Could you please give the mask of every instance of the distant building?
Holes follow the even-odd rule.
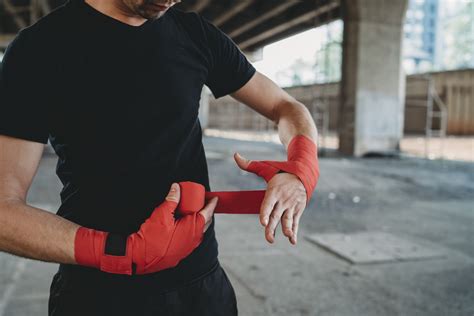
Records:
[[[438,24],[439,0],[409,0],[404,28],[404,62],[405,70],[409,73],[420,72],[430,70],[438,61],[438,53],[439,39]]]

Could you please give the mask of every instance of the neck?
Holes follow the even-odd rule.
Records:
[[[146,22],[147,19],[130,10],[122,1],[118,0],[109,0],[105,1],[99,0],[84,0],[86,3],[98,11],[122,22],[134,26],[139,26]]]

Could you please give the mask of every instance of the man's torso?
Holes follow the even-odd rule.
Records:
[[[202,141],[202,132],[198,117],[199,101],[209,64],[209,56],[199,36],[198,22],[193,15],[171,9],[158,20],[150,21],[139,27],[130,26],[102,14],[80,0],[72,0],[30,28],[30,49],[38,50],[42,62],[37,71],[42,72],[40,85],[48,103],[46,107],[50,141],[58,155],[57,173],[64,185],[61,195],[62,203],[57,214],[84,226],[105,231],[133,233],[164,198],[173,182],[186,181],[200,182],[210,191],[207,166]],[[193,278],[211,268],[217,259],[217,244],[212,223],[201,245],[175,268],[155,276],[159,280],[161,275],[171,278],[181,273]],[[90,275],[102,273],[75,266],[67,269],[88,271]]]

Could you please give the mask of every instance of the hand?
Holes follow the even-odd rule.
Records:
[[[265,237],[268,242],[274,243],[275,231],[281,219],[282,231],[293,245],[297,245],[297,237],[300,218],[303,213],[306,206],[307,195],[305,187],[298,177],[289,173],[277,173],[278,169],[272,171],[264,199],[262,202],[260,213],[260,222],[265,228]],[[248,171],[249,164],[253,161],[246,159],[237,153],[233,156],[238,166],[243,170]]]
[[[196,213],[175,219],[174,214],[180,199],[180,189],[178,184],[174,184],[164,202],[157,206],[151,215],[140,227],[139,231],[128,236],[116,233],[110,233],[82,227],[77,230],[75,242],[75,257],[77,263],[86,266],[94,267],[106,272],[121,274],[147,274],[170,268],[175,266],[192,252],[201,242],[204,234],[211,222],[213,213],[217,203],[217,197],[209,201],[203,209]]]
[[[204,227],[203,232],[206,232],[212,222],[212,217],[214,213],[218,201],[218,197],[214,197],[214,198],[209,200],[209,201],[201,210],[196,213],[198,213],[204,217],[205,223]],[[165,199],[169,201],[174,202],[177,204],[179,203],[181,196],[181,192],[180,187],[178,184],[175,189],[174,187],[173,189],[173,184],[168,194]]]
[[[133,261],[137,266],[136,274],[141,274],[155,272],[176,266],[179,262],[190,254],[202,241],[203,233],[207,230],[211,223],[214,210],[217,204],[217,197],[211,199],[207,205],[201,210],[195,214],[183,216],[175,220],[175,211],[180,199],[180,188],[178,184],[174,184],[171,188],[164,202],[155,209],[149,219],[147,219],[138,232],[130,236],[133,247]]]

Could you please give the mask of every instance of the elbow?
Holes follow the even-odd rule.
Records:
[[[17,204],[18,203],[22,204],[26,204],[26,194],[21,193],[14,190],[8,190],[4,191],[0,190],[0,208],[1,206],[2,205],[7,204],[11,205],[13,203]]]
[[[295,117],[300,118],[303,116],[312,117],[309,111],[305,105],[295,99],[290,100],[286,100],[280,103],[274,108],[273,113],[273,120],[277,125],[281,119],[287,118],[291,118]]]

